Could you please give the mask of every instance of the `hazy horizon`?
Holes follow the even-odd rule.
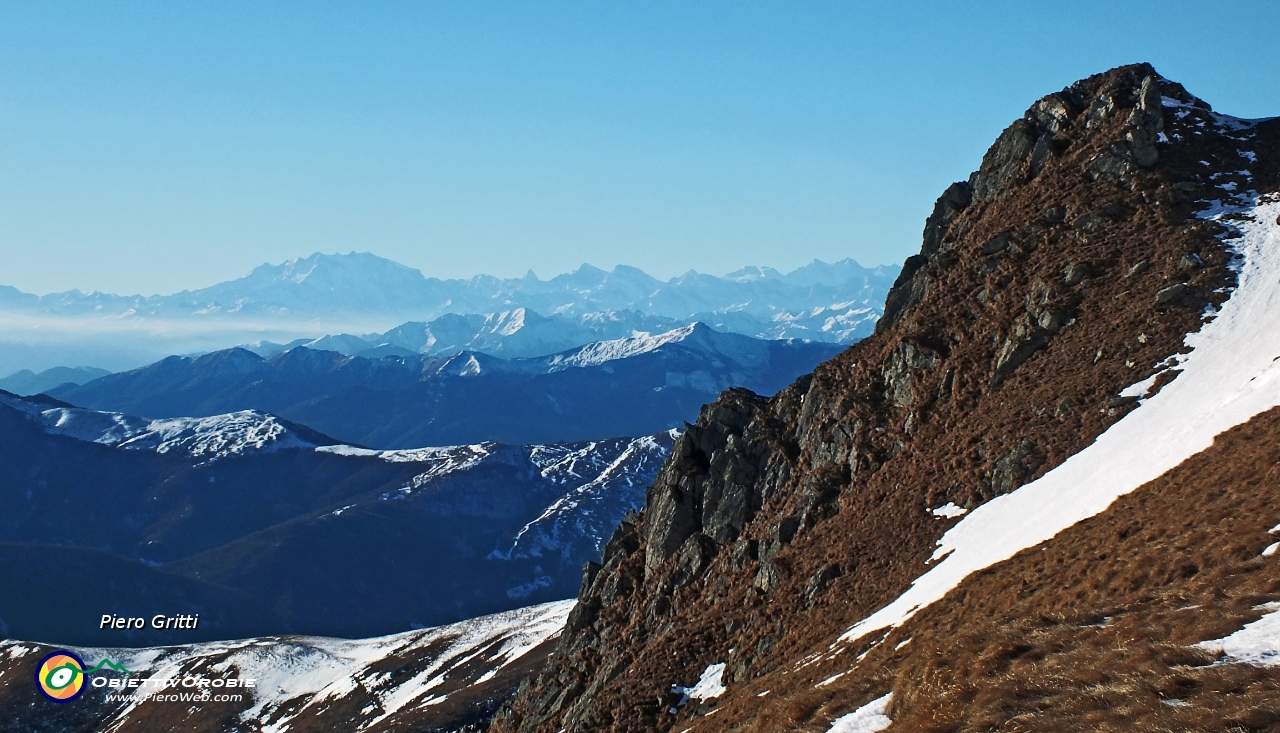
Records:
[[[897,263],[918,250],[923,221],[946,185],[969,176],[996,135],[1039,97],[1117,65],[1145,61],[1224,112],[1248,118],[1280,113],[1280,71],[1268,50],[1280,10],[1274,3],[1244,2],[1207,12],[1195,3],[1085,2],[1048,14],[1024,3],[852,5],[840,3],[558,4],[259,4],[233,0],[219,3],[8,4],[0,13],[0,256],[4,282],[25,291],[173,292],[231,279],[258,265],[324,251],[369,250],[441,278],[569,271],[579,262],[628,262],[663,280],[689,269],[724,273],[750,261],[788,270],[814,259]]]
[[[834,265],[845,260],[852,260],[859,266],[869,270],[887,267],[901,267],[900,262],[870,264],[859,261],[854,257],[846,257],[839,260],[829,261],[815,258],[806,263],[790,268],[776,268],[767,264],[744,264],[723,272],[702,272],[691,268],[668,277],[661,277],[643,268],[624,262],[619,262],[607,267],[584,261],[573,268],[549,275],[537,272],[532,268],[523,275],[500,277],[488,272],[477,272],[468,276],[448,278],[439,276],[439,280],[460,280],[465,281],[480,277],[492,276],[504,280],[521,279],[532,271],[537,279],[544,282],[588,268],[611,272],[622,266],[640,270],[660,281],[668,282],[689,274],[704,274],[722,278],[745,269],[754,268],[776,271],[785,276],[815,264]],[[263,262],[234,277],[180,290],[143,293],[113,292],[99,288],[76,286],[63,290],[39,293],[16,288],[22,292],[42,297],[77,292],[90,295],[94,294],[115,295],[129,297],[164,297],[184,292],[201,290],[227,282],[242,279],[261,267],[281,267],[318,256],[336,257],[365,254],[387,260],[419,272],[424,278],[429,279],[437,276],[375,252],[354,250],[346,252],[314,252],[308,255],[295,257],[278,262]],[[18,287],[7,282],[0,281],[0,286]]]

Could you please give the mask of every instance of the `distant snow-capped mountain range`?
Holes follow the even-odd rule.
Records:
[[[658,335],[704,323],[719,331],[773,340],[794,338],[848,345],[871,333],[879,316],[879,308],[844,303],[831,306],[817,306],[799,313],[781,312],[767,319],[740,312],[702,313],[683,319],[648,314],[632,310],[591,312],[579,315],[543,315],[526,308],[483,314],[447,314],[428,322],[408,322],[382,333],[360,335],[340,334],[314,338],[301,338],[285,344],[261,340],[240,346],[267,358],[299,346],[357,356],[410,355],[445,355],[468,351],[512,358],[537,357],[599,342]]]
[[[466,280],[429,278],[417,270],[366,252],[344,254],[315,254],[276,265],[262,264],[245,277],[197,290],[168,295],[126,296],[76,290],[41,296],[27,294],[10,287],[0,287],[0,308],[56,316],[86,315],[147,318],[341,318],[353,314],[400,319],[430,320],[449,313],[490,313],[526,308],[548,314],[573,315],[627,309],[672,318],[686,318],[701,312],[746,312],[767,315],[841,303],[876,307],[883,298],[869,297],[892,285],[898,266],[863,267],[850,258],[833,264],[816,261],[785,275],[768,267],[747,267],[721,277],[691,271],[664,282],[636,268],[620,265],[608,272],[588,265],[544,281],[531,272],[520,278],[502,279],[484,274]]]
[[[169,644],[287,632],[363,637],[434,625],[572,596],[584,561],[595,559],[623,516],[639,506],[676,437],[674,430],[646,436],[538,445],[493,443],[377,451],[343,443],[260,410],[193,418],[146,419],[124,413],[79,409],[45,396],[26,398],[0,391],[0,531],[0,635],[76,644]],[[140,630],[123,633],[99,630],[98,615],[108,608],[124,614],[177,606],[202,615],[198,633]],[[61,605],[58,587],[74,586],[81,603]],[[40,570],[69,566],[68,573]]]
[[[588,265],[544,281],[531,272],[524,277],[504,279],[483,275],[464,280],[428,278],[419,271],[368,253],[313,255],[257,268],[245,277],[193,291],[149,296],[74,291],[38,296],[0,285],[0,376],[21,369],[41,370],[56,366],[87,365],[115,370],[132,368],[174,353],[201,353],[243,344],[264,355],[329,336],[319,347],[354,354],[381,347],[387,351],[438,354],[467,349],[505,356],[538,356],[600,340],[663,331],[701,321],[719,330],[764,338],[801,338],[848,344],[870,333],[900,268],[895,265],[866,268],[851,259],[830,264],[819,261],[785,274],[768,267],[747,267],[722,277],[692,272],[664,281],[633,267],[619,266],[608,272]]]

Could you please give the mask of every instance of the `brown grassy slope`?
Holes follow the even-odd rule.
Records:
[[[671,683],[692,684],[708,663],[725,662],[730,695],[713,721],[732,725],[742,704],[763,731],[819,725],[831,709],[845,709],[894,679],[892,666],[863,691],[827,685],[820,701],[799,692],[755,697],[799,661],[829,645],[844,630],[903,591],[922,570],[936,540],[952,523],[927,512],[948,501],[971,507],[1030,481],[1082,449],[1130,408],[1111,399],[1181,349],[1183,336],[1198,329],[1203,306],[1224,299],[1232,281],[1218,228],[1190,216],[1212,188],[1246,165],[1237,151],[1245,141],[1258,155],[1253,174],[1273,188],[1279,154],[1275,126],[1238,134],[1215,129],[1206,106],[1172,83],[1156,80],[1150,67],[1138,64],[1091,77],[1037,103],[996,142],[972,180],[947,190],[926,227],[922,254],[910,260],[889,301],[884,328],[769,400],[733,390],[705,409],[663,469],[636,524],[624,524],[605,551],[604,568],[588,568],[579,604],[551,662],[496,718],[492,731],[682,731],[699,712],[695,704],[669,714]],[[1152,91],[1201,106],[1181,119],[1166,113],[1158,123],[1142,111],[1143,95]],[[1157,123],[1175,141],[1139,166],[1134,139],[1154,134]],[[1158,303],[1158,292],[1185,282],[1184,296]]]
[[[1224,637],[1263,615],[1255,606],[1280,599],[1280,558],[1259,555],[1276,537],[1267,533],[1280,519],[1280,411],[1277,407],[1217,437],[1212,447],[1115,503],[1103,513],[972,577],[900,628],[837,682],[815,690],[814,683],[850,668],[851,657],[844,655],[793,674],[771,693],[791,697],[792,709],[825,708],[809,721],[784,720],[777,710],[751,710],[751,704],[724,699],[725,713],[700,722],[694,730],[826,730],[827,720],[892,689],[891,731],[971,732],[984,731],[1280,731],[1280,669],[1216,663],[1217,654],[1192,647],[1202,641]]]

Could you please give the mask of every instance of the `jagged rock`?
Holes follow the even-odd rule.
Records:
[[[758,556],[758,545],[757,541],[743,538],[739,540],[735,545],[731,557],[732,567],[736,570],[740,570],[750,562],[757,560]]]
[[[949,227],[959,213],[970,205],[973,195],[972,187],[966,182],[955,182],[950,185],[938,199],[931,214],[926,220],[923,236],[922,254],[927,256],[938,253],[942,248],[943,240]]]
[[[1080,284],[1088,275],[1088,268],[1081,263],[1069,262],[1064,270],[1064,284],[1071,287]]]
[[[1141,167],[1151,167],[1160,159],[1157,148],[1158,136],[1164,128],[1163,109],[1158,81],[1155,76],[1149,75],[1143,80],[1138,96],[1138,103],[1131,114],[1129,120],[1130,129],[1125,136],[1131,147],[1135,161]]]
[[[1190,287],[1185,283],[1180,283],[1164,288],[1157,292],[1155,300],[1158,305],[1166,304],[1177,300],[1190,293]]]
[[[1034,126],[1025,120],[1017,120],[1004,131],[984,156],[978,171],[971,180],[974,201],[987,201],[995,198],[1006,190],[1010,184],[1024,179],[1027,173],[1027,166],[1038,137]]]
[[[1131,267],[1126,274],[1126,278],[1132,278],[1140,275],[1150,269],[1150,262],[1146,260],[1142,260]]]
[[[929,259],[923,255],[912,255],[905,260],[901,271],[887,297],[884,312],[876,325],[876,333],[884,333],[909,313],[912,307],[922,301],[928,293],[928,281],[924,268]]]
[[[611,573],[606,576],[599,595],[601,605],[606,608],[611,607],[621,599],[631,594],[635,586],[630,576],[622,573]]]
[[[636,531],[636,515],[631,511],[621,522],[602,549],[602,562],[607,563],[616,556],[628,556],[639,548],[640,541]]]
[[[1131,151],[1113,145],[1109,150],[1099,153],[1089,160],[1088,166],[1093,173],[1095,178],[1107,176],[1123,181],[1129,179],[1136,170]]]
[[[697,425],[689,426],[673,448],[673,456],[663,468],[649,493],[643,541],[646,549],[645,574],[648,578],[693,535],[701,532],[722,545],[736,539],[742,525],[763,499],[760,495],[745,488],[756,483],[759,476],[755,459],[741,450],[743,431],[764,400],[746,389],[730,389],[721,400],[704,407]]]
[[[894,350],[884,371],[884,380],[886,387],[886,397],[893,404],[900,407],[910,406],[915,402],[914,381],[913,373],[922,370],[931,370],[937,368],[941,360],[939,355],[909,342],[904,341]]]
[[[580,602],[574,606],[566,621],[566,629],[573,631],[580,630],[590,625],[597,618],[597,609],[591,604]]]
[[[997,496],[1010,493],[1019,487],[1043,465],[1043,459],[1036,443],[1030,439],[1023,439],[1015,450],[1003,456],[996,461],[990,473],[990,496]]]
[[[881,332],[891,327],[910,311],[911,307],[927,295],[927,278],[917,275],[933,258],[938,267],[945,268],[953,260],[943,248],[943,241],[952,223],[972,203],[974,188],[967,182],[957,182],[950,185],[937,200],[924,228],[921,254],[908,257],[887,297],[884,312],[876,326],[876,332]]]
[[[583,575],[578,595],[579,598],[586,598],[589,594],[592,586],[602,567],[599,563],[589,561],[584,564],[583,571]]]
[[[718,480],[704,483],[703,511],[701,521],[703,534],[718,544],[726,544],[737,539],[745,522],[753,510],[750,488],[758,477],[754,466],[740,449],[736,436],[731,435],[726,438],[725,447],[715,455],[708,472]]]
[[[780,573],[772,561],[763,561],[761,563],[754,582],[753,587],[766,594],[775,589],[778,585],[781,579]]]
[[[1060,300],[1049,285],[1043,281],[1037,281],[1026,299],[1024,315],[1016,322],[1013,331],[1004,341],[995,358],[988,389],[993,390],[1035,353],[1044,348],[1069,319],[1067,312],[1068,305]]]
[[[805,588],[803,595],[807,605],[813,605],[818,595],[824,591],[831,581],[843,575],[843,570],[837,565],[829,564],[824,566],[811,577]]]
[[[1102,94],[1092,100],[1088,108],[1087,121],[1087,128],[1093,128],[1099,126],[1115,111],[1116,107],[1115,101],[1113,95],[1109,94]]]
[[[651,491],[646,510],[647,517],[645,542],[646,550],[645,572],[647,576],[669,558],[698,528],[698,521],[688,477],[673,479],[661,474]],[[687,433],[678,442],[685,440]]]
[[[706,566],[708,561],[715,553],[716,544],[703,535],[699,534],[691,537],[686,540],[677,556],[676,565],[671,583],[673,589],[680,588],[701,575]]]
[[[1036,102],[1032,107],[1030,113],[1043,128],[1055,135],[1063,131],[1080,111],[1080,101],[1074,92],[1069,89],[1063,92],[1049,95]]]

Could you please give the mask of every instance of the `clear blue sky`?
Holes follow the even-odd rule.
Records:
[[[28,2],[0,2],[0,282],[38,293],[69,289],[166,293],[240,276],[257,264],[320,252],[368,250],[440,276],[556,274],[582,263],[636,265],[664,278],[692,268],[718,275],[748,263],[792,269],[814,258],[896,263],[917,249],[923,220],[941,189],[975,169],[986,146],[1036,98],[1108,67],[1146,59],[1224,112],[1244,116],[1280,115],[1280,2],[1205,2],[553,2]]]

